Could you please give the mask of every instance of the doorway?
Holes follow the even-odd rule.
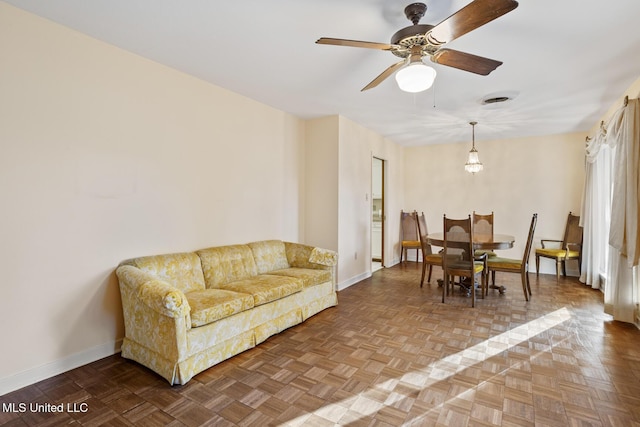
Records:
[[[372,273],[384,267],[384,227],[385,219],[384,196],[384,178],[385,162],[381,159],[374,157],[372,159],[372,201],[371,218],[372,222],[371,229],[371,243],[372,265]]]

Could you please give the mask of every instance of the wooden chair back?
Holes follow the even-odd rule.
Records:
[[[449,282],[452,277],[464,277],[468,278],[468,293],[471,297],[471,305],[475,308],[475,283],[476,277],[480,276],[481,292],[482,299],[484,298],[486,281],[485,277],[486,255],[483,255],[484,266],[474,261],[473,237],[473,231],[471,215],[464,219],[455,219],[447,218],[445,214],[443,222],[444,238],[444,246],[442,260],[444,273],[444,281],[442,297],[443,304],[445,300],[445,295],[449,290]],[[460,284],[462,287],[462,278]]]
[[[446,259],[453,255],[457,255],[462,254],[464,260],[470,261],[470,270],[472,270],[473,248],[473,230],[470,216],[465,219],[457,219],[447,218],[445,214],[443,223],[444,239],[443,263],[446,263]]]
[[[474,234],[479,235],[479,234],[492,236],[494,232],[494,213],[483,215],[485,214],[479,214],[474,211],[473,212],[472,220],[473,224]]]
[[[408,249],[416,249],[416,258],[418,257],[417,252],[421,249],[421,245],[417,225],[417,215],[415,212],[409,213],[401,210],[401,230],[402,234],[401,249],[401,255],[400,262],[406,261],[407,259],[406,253]]]
[[[568,216],[566,225],[565,232],[562,244],[562,248],[565,249],[577,250],[581,249],[583,238],[583,227],[580,226],[580,216],[573,215],[571,211]]]
[[[415,213],[401,211],[401,219],[402,241],[419,241],[416,217]]]
[[[527,273],[528,269],[528,265],[532,247],[534,234],[537,223],[537,213],[533,213],[527,240],[523,256],[522,265],[522,271]]]
[[[423,258],[424,260],[427,255],[433,254],[432,247],[427,242],[428,229],[427,228],[426,219],[423,212],[417,216],[417,222],[419,239],[421,243]]]
[[[533,214],[530,225],[529,231],[522,258],[522,261],[514,259],[502,258],[488,258],[487,265],[492,278],[492,287],[500,290],[500,293],[504,293],[504,286],[498,287],[495,286],[495,280],[496,272],[519,273],[521,277],[521,282],[524,295],[526,301],[529,301],[529,298],[532,294],[528,273],[529,258],[532,250],[534,233],[537,222],[537,214]]]

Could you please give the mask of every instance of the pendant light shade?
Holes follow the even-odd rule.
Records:
[[[395,74],[395,78],[400,89],[405,92],[416,93],[424,91],[430,88],[433,84],[436,77],[436,70],[424,63],[420,46],[413,46],[407,61],[407,65],[402,68]]]
[[[483,170],[483,164],[479,160],[478,152],[475,148],[475,125],[478,123],[474,121],[469,123],[472,127],[472,148],[469,153],[467,161],[465,165],[465,170],[470,173],[474,174]]]
[[[435,80],[436,72],[433,68],[428,66],[421,61],[411,63],[397,72],[395,76],[397,83],[400,89],[406,92],[415,93],[421,92],[430,88]]]

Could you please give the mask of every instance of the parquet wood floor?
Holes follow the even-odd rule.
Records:
[[[613,321],[603,313],[603,294],[579,283],[575,278],[556,280],[554,275],[531,276],[533,295],[531,302],[524,302],[518,275],[498,274],[498,280],[509,289],[503,297],[494,290],[471,309],[469,299],[458,292],[443,305],[440,301],[440,290],[435,283],[419,288],[420,265],[412,262],[379,271],[371,277],[339,293],[339,304],[243,353],[200,374],[185,386],[170,387],[166,381],[138,364],[114,355],[1,397],[0,423],[12,426],[96,425],[175,426],[403,426],[640,426],[640,331],[635,326]],[[64,412],[7,412],[9,405],[40,403],[65,404]],[[80,411],[71,413],[67,405]]]

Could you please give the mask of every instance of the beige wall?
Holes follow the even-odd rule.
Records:
[[[370,143],[372,156],[384,160],[385,164],[385,219],[384,258],[385,266],[389,267],[399,262],[399,258],[401,242],[400,219],[400,211],[404,205],[406,184],[405,179],[405,163],[404,148],[372,133]]]
[[[16,343],[0,363],[0,394],[113,353],[124,333],[117,282],[113,272],[119,262],[130,257],[272,238],[302,241],[340,251],[339,282],[343,288],[371,274],[371,157],[387,159],[388,228],[384,254],[392,266],[399,238],[397,214],[403,195],[402,148],[349,120],[336,116],[305,122],[290,115],[95,40],[0,2],[0,51],[4,60],[0,72],[0,193],[5,209],[0,211],[0,230],[2,237],[3,291],[10,302],[0,316],[2,324],[20,326],[6,329],[5,340]]]
[[[302,181],[304,152],[304,122],[287,114],[105,44],[0,2],[0,225],[3,308],[0,312],[4,344],[0,366],[0,393],[114,352],[123,333],[119,292],[113,272],[120,260],[141,255],[194,250],[202,247],[273,238],[301,240]]]
[[[584,146],[586,133],[475,142],[485,170],[474,175],[467,173],[463,168],[471,144],[432,145],[405,149],[405,210],[425,211],[429,230],[441,231],[443,216],[462,218],[473,212],[495,214],[495,232],[515,235],[516,241],[513,250],[501,251],[501,255],[518,258],[522,255],[532,214],[538,212],[538,224],[536,229],[534,245],[538,245],[541,238],[562,238],[568,212],[579,213],[584,179]],[[541,272],[555,273],[555,264],[541,261]],[[568,267],[577,269],[577,265]]]
[[[305,231],[305,240],[310,243],[335,250],[339,252],[338,279],[338,289],[343,289],[358,281],[371,275],[372,177],[372,157],[377,157],[386,161],[386,208],[388,212],[384,250],[386,263],[390,267],[394,262],[394,248],[398,246],[399,234],[399,208],[403,195],[403,159],[401,147],[348,119],[340,116],[331,116],[307,121],[306,126],[305,213],[304,217]]]
[[[399,211],[404,196],[403,185],[403,148],[344,117],[340,117],[339,138],[339,206],[338,210],[339,224],[338,233],[340,258],[339,273],[339,282],[341,287],[346,287],[366,277],[371,274],[372,183],[372,160],[374,156],[386,161],[386,173],[385,209],[389,215],[385,223],[384,256],[386,266],[394,265],[394,248],[398,246],[399,238]]]
[[[386,234],[384,251],[387,267],[399,261],[399,209],[425,211],[432,231],[441,228],[442,214],[463,215],[472,210],[497,212],[498,230],[516,234],[518,244],[511,252],[518,257],[531,213],[540,213],[537,238],[559,236],[567,210],[578,211],[583,177],[584,134],[485,142],[477,144],[486,171],[472,177],[461,169],[469,148],[466,144],[433,146],[405,149],[339,115],[307,122],[0,3],[0,211],[0,261],[3,270],[2,291],[6,301],[0,315],[6,346],[0,365],[0,394],[115,352],[124,329],[114,267],[128,257],[272,238],[296,240],[339,250],[339,285],[345,287],[370,274],[371,157],[386,159]],[[464,194],[455,196],[443,188],[460,184]]]
[[[601,121],[603,121],[607,124],[612,116],[617,110],[623,106],[625,96],[627,96],[631,99],[640,97],[640,78],[638,78],[619,98],[617,101],[612,104],[607,112],[602,116],[601,120],[593,125],[589,132],[590,137],[591,136],[595,135],[597,131],[601,124]]]
[[[338,168],[339,120],[337,115],[310,120],[306,123],[305,200],[304,220],[306,241],[311,244],[337,251],[339,249],[338,234]]]

